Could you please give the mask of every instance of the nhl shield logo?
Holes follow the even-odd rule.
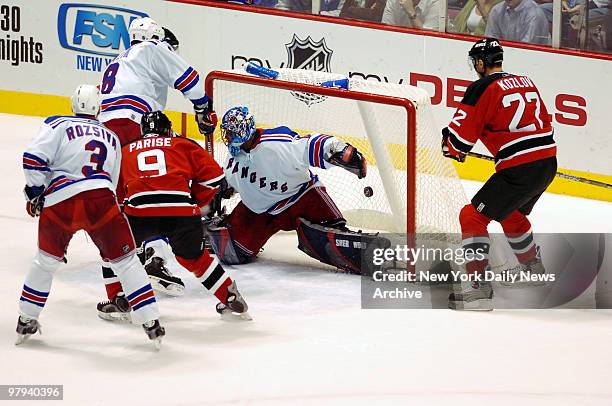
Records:
[[[330,72],[330,64],[333,51],[327,47],[324,38],[317,42],[313,41],[309,35],[304,41],[294,34],[291,42],[285,45],[288,55],[288,62],[287,67],[294,69],[303,69],[324,72]],[[294,96],[305,103],[309,106],[313,104],[318,103],[326,99],[326,96],[307,93],[291,92]]]

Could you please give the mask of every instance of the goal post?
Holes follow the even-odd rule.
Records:
[[[206,79],[206,92],[212,98],[215,110],[220,117],[230,108],[239,105],[247,106],[254,115],[258,127],[269,128],[280,126],[288,126],[302,135],[321,133],[336,136],[353,145],[364,154],[368,162],[368,175],[362,180],[340,168],[313,171],[327,188],[329,194],[347,219],[349,226],[367,229],[411,234],[420,233],[459,233],[458,212],[467,199],[451,162],[441,156],[439,132],[435,125],[427,92],[412,86],[349,79],[349,89],[334,88],[321,86],[323,82],[346,77],[340,74],[290,69],[277,69],[281,73],[276,80],[251,75],[241,70],[209,72]],[[227,158],[227,149],[221,144],[218,130],[214,138],[214,156],[222,166]],[[363,192],[369,186],[374,193],[369,196]]]

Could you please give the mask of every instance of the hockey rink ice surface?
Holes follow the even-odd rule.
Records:
[[[140,326],[105,322],[96,316],[96,303],[105,297],[97,250],[81,231],[74,238],[67,253],[68,263],[57,272],[47,305],[41,316],[43,335],[36,335],[20,347],[14,346],[18,300],[22,284],[36,247],[36,221],[26,216],[20,155],[43,119],[0,114],[0,126],[3,138],[0,162],[4,191],[0,208],[2,281],[0,289],[0,384],[64,384],[64,399],[43,404],[84,405],[302,405],[306,404],[371,405],[612,405],[612,312],[587,310],[497,310],[486,313],[453,312],[449,310],[360,310],[360,277],[336,273],[298,251],[296,236],[288,232],[272,238],[257,263],[231,268],[255,320],[235,322],[221,320],[214,311],[215,302],[185,270],[176,272],[186,283],[186,295],[180,298],[158,297],[166,334],[161,351],[156,353]],[[536,232],[612,232],[612,204],[550,194],[544,195],[531,217]],[[465,182],[468,195],[473,194],[479,184]]]

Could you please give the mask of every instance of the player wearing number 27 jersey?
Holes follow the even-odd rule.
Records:
[[[487,268],[490,242],[486,227],[492,220],[499,221],[520,265],[515,271],[543,274],[544,270],[539,254],[539,250],[534,241],[530,223],[527,217],[542,194],[554,179],[557,167],[556,150],[550,116],[533,81],[529,77],[510,74],[502,71],[503,49],[496,39],[489,38],[477,41],[468,54],[480,79],[469,86],[449,125],[443,131],[442,151],[445,156],[461,162],[479,139],[494,157],[496,172],[461,211],[459,216],[462,232],[463,248],[479,251],[485,254],[482,259],[469,262],[466,267],[467,273],[482,276]],[[493,293],[489,282],[476,282],[461,293],[451,294],[449,307],[457,309],[491,310]]]

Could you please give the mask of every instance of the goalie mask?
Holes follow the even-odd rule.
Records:
[[[221,137],[228,148],[231,155],[235,157],[240,151],[241,145],[250,140],[256,131],[256,126],[254,118],[252,114],[250,114],[248,108],[243,106],[230,108],[223,116],[220,128],[221,130]]]

